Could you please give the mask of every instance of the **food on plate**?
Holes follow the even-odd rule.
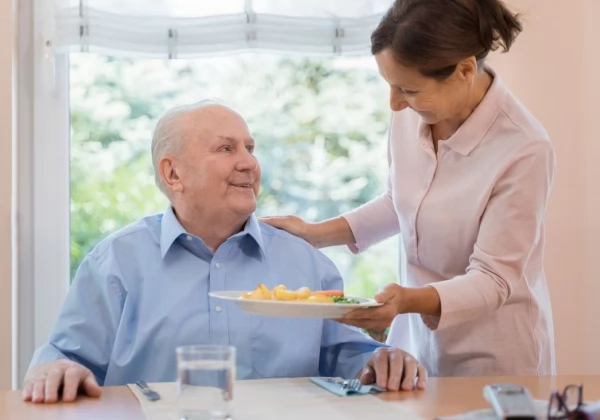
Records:
[[[244,292],[240,297],[241,299],[260,300],[271,300],[297,302],[324,303],[355,304],[361,303],[358,300],[346,298],[342,290],[335,290],[313,291],[307,287],[302,287],[296,290],[289,290],[286,286],[281,284],[275,287],[271,290],[261,282],[256,289],[250,292]]]
[[[358,300],[354,299],[350,299],[343,296],[333,296],[332,299],[334,302],[335,303],[339,303],[356,304],[360,303]]]
[[[322,291],[315,291],[312,293],[319,295],[323,295],[332,297],[334,296],[338,297],[342,297],[344,296],[344,292],[341,290],[326,290]]]
[[[253,291],[248,293],[246,293],[241,297],[245,299],[262,300],[272,300],[272,294],[270,290],[263,284],[259,284],[257,288]]]

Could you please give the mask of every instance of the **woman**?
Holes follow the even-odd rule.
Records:
[[[375,298],[385,305],[374,309],[356,311],[339,321],[366,328],[386,328],[394,318],[388,341],[394,345],[412,344],[412,351],[434,376],[543,375],[555,373],[552,314],[543,265],[545,209],[555,172],[555,152],[543,127],[503,84],[499,76],[484,63],[489,52],[501,47],[507,52],[522,29],[518,16],[511,13],[499,0],[396,0],[372,35],[372,50],[381,74],[390,87],[389,181],[387,191],[376,199],[340,217],[312,225],[292,216],[263,219],[268,223],[302,237],[318,247],[346,244],[356,253],[389,236],[401,233],[407,256],[407,275],[404,286],[388,284]]]

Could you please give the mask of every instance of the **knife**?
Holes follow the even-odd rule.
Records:
[[[155,401],[160,399],[160,395],[155,391],[152,390],[145,381],[139,381],[135,384],[139,387],[146,398],[151,401]]]

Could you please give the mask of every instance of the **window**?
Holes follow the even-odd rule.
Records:
[[[382,191],[387,170],[385,150],[388,114],[386,97],[387,91],[371,57],[343,57],[313,58],[264,53],[249,53],[210,58],[170,60],[161,59],[118,58],[94,54],[71,54],[70,74],[71,154],[71,272],[73,276],[83,256],[106,235],[143,216],[164,210],[167,202],[155,186],[149,150],[152,128],[160,114],[172,106],[194,102],[208,97],[219,98],[238,110],[247,120],[257,143],[257,155],[264,171],[257,215],[294,214],[312,221],[330,218],[364,203]],[[349,293],[372,296],[381,285],[395,281],[398,261],[397,239],[392,238],[366,253],[355,257],[345,248],[323,249],[334,261],[347,280]]]
[[[243,113],[259,143],[258,155],[263,169],[262,191],[259,200],[258,215],[292,213],[310,220],[321,220],[360,205],[382,191],[386,174],[385,139],[388,119],[387,92],[369,54],[369,35],[392,0],[222,0],[218,2],[179,0],[24,0],[20,11],[19,40],[26,48],[19,49],[19,126],[18,175],[19,207],[18,296],[19,302],[17,375],[22,378],[34,349],[46,342],[73,274],[83,255],[108,234],[144,215],[163,210],[167,204],[153,184],[149,152],[150,133],[158,116],[169,107],[209,97],[218,97]],[[397,269],[397,238],[393,238],[356,257],[343,247],[325,249],[347,280],[349,293],[371,296],[379,285],[395,280]]]

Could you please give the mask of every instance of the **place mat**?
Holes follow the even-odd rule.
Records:
[[[233,420],[262,420],[281,417],[284,412],[286,420],[326,419],[331,420],[359,420],[376,418],[380,420],[420,419],[401,408],[402,404],[398,402],[384,401],[372,395],[361,395],[350,398],[341,398],[314,384],[307,378],[300,379],[277,379],[236,381],[233,393]],[[140,403],[143,412],[147,420],[180,420],[178,415],[176,383],[150,383],[149,387],[160,394],[161,399],[156,401],[148,401],[136,385],[130,383],[128,386]]]

